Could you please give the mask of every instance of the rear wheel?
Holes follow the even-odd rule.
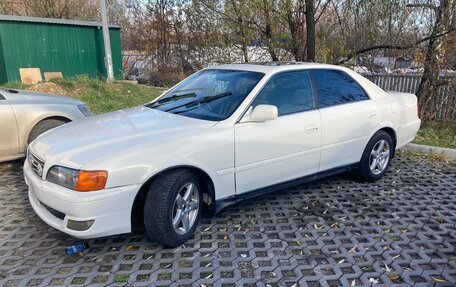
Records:
[[[144,209],[144,224],[147,235],[154,241],[167,247],[176,247],[186,242],[193,234],[198,224],[202,211],[202,200],[203,186],[198,176],[190,170],[180,169],[160,174],[152,183],[146,198]]]
[[[375,181],[381,178],[388,170],[393,153],[394,147],[392,140],[389,134],[383,131],[380,131],[375,134],[368,143],[364,151],[357,171],[358,175],[362,180],[371,181]]]
[[[28,141],[27,143],[29,144],[34,140],[40,135],[45,132],[68,122],[63,120],[57,119],[45,119],[35,125],[29,135]]]

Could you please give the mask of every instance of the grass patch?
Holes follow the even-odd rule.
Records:
[[[20,83],[8,83],[3,87],[7,88],[36,91],[46,93],[59,94],[79,99],[87,104],[94,113],[103,113],[137,106],[151,101],[160,95],[166,89],[128,83],[121,81],[115,81],[112,83],[107,83],[98,79],[91,79],[86,76],[78,76],[78,77],[59,79],[54,79],[49,82],[43,82],[32,85],[27,85]]]
[[[441,147],[448,148],[456,149],[456,123],[440,123],[435,122],[428,124],[424,125],[419,131],[414,141],[414,143],[426,145],[437,146]]]
[[[2,86],[2,87],[7,88],[13,89],[26,90],[29,88],[30,88],[31,85],[24,84],[19,82],[11,82]]]
[[[441,168],[451,166],[456,166],[456,159],[442,155],[438,154],[428,154],[417,152],[409,151],[405,151],[401,149],[395,152],[399,156],[412,157],[416,158],[420,161],[426,161],[430,163],[433,163],[436,167]]]
[[[117,283],[124,283],[128,282],[129,278],[129,274],[115,274],[114,282]]]

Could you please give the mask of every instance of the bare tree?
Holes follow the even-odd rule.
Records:
[[[0,2],[0,13],[3,14],[38,17],[48,18],[67,19],[79,20],[98,21],[100,20],[99,6],[99,0],[5,0]],[[117,0],[108,0],[108,15],[111,22],[120,22],[120,19],[124,17],[124,6]]]
[[[315,62],[316,37],[315,30],[316,29],[315,24],[316,26],[315,19],[315,10],[314,0],[305,0],[305,8],[306,24],[307,38],[306,36],[307,42],[307,61],[311,62]]]
[[[440,0],[437,6],[433,1],[422,3],[412,3],[407,6],[433,10],[434,16],[434,21],[432,30],[426,50],[423,75],[418,88],[417,94],[420,100],[420,117],[426,120],[430,120],[434,117],[433,110],[427,108],[435,98],[435,92],[441,84],[439,81],[439,74],[444,58],[445,53],[444,48],[444,41],[448,36],[448,34],[456,29],[455,26],[456,0]]]

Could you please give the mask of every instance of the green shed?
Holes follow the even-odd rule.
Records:
[[[87,75],[91,77],[107,76],[103,38],[101,23],[81,21],[0,15],[0,83],[20,81],[19,68],[41,68],[41,73],[48,72],[61,72],[64,77],[69,77],[79,75]],[[120,38],[120,26],[110,26],[110,37],[115,78],[122,79],[122,62]]]

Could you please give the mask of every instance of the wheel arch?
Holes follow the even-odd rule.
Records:
[[[394,147],[392,148],[393,152],[392,156],[394,157],[397,143],[397,134],[394,128],[390,125],[386,125],[384,126],[379,128],[374,131],[367,139],[367,140],[365,144],[366,147],[368,143],[371,139],[377,132],[382,131],[386,132],[391,138],[393,142]]]
[[[60,115],[50,115],[48,116],[42,117],[38,119],[29,127],[26,138],[24,138],[24,142],[27,143],[29,142],[30,135],[34,128],[39,124],[47,120],[59,120],[63,122],[68,123],[72,121],[69,117]]]
[[[397,136],[396,132],[393,128],[389,127],[386,127],[382,128],[378,131],[383,131],[389,134],[393,142],[394,146],[392,150],[393,154],[391,155],[394,157],[397,144]]]
[[[131,225],[132,229],[139,226],[143,226],[143,220],[144,206],[145,198],[148,192],[150,186],[155,178],[168,172],[179,169],[186,169],[194,171],[200,178],[204,184],[203,199],[204,207],[205,211],[214,212],[215,204],[215,189],[213,181],[209,174],[202,169],[191,165],[179,165],[177,166],[173,166],[159,171],[148,178],[141,186],[135,197],[131,210]]]

